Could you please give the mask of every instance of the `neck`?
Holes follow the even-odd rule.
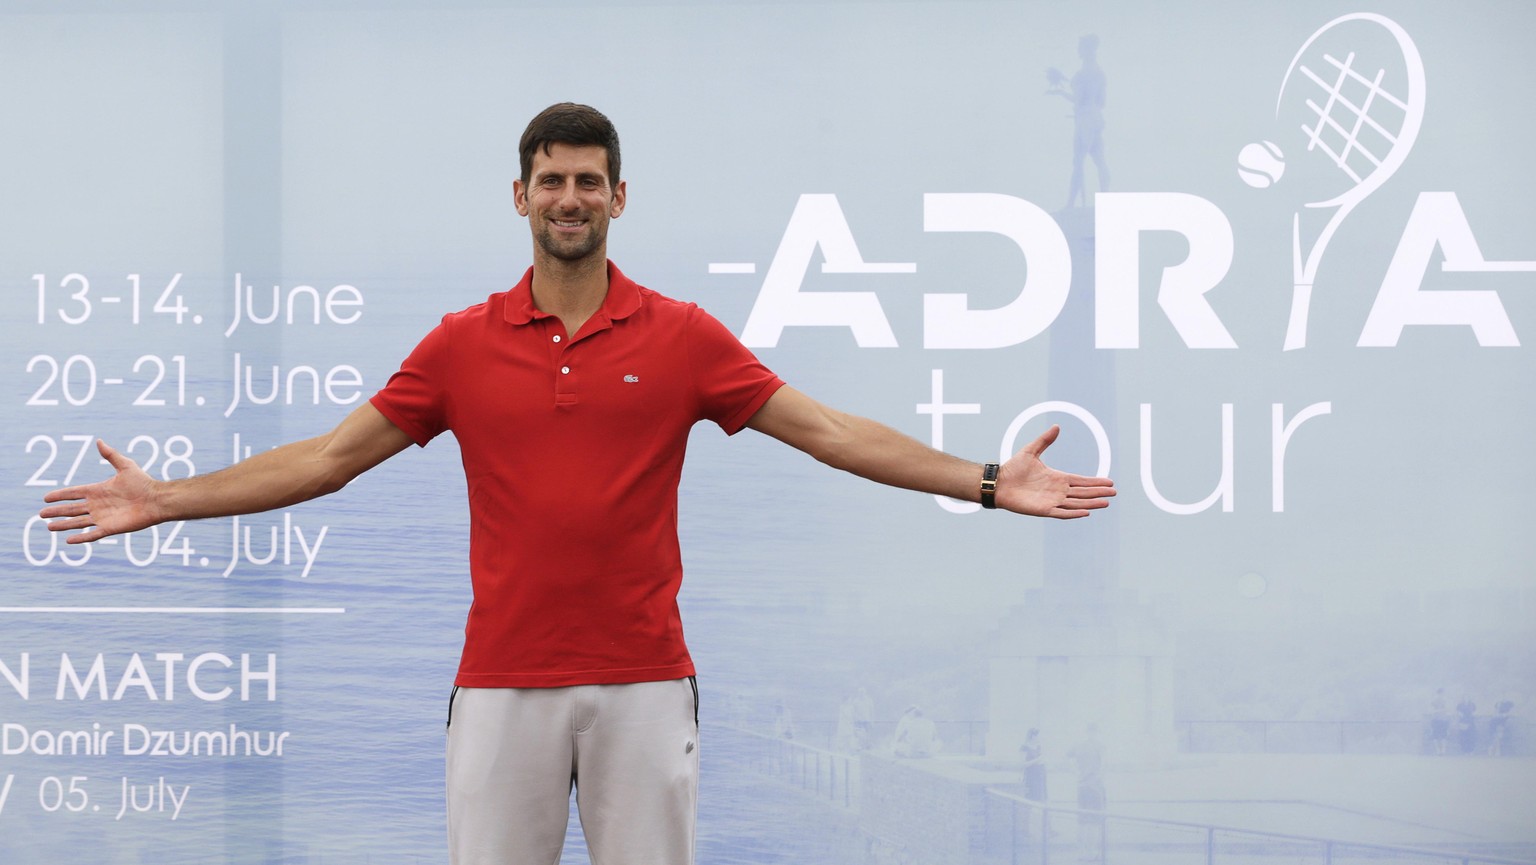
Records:
[[[560,319],[568,334],[574,337],[583,324],[601,307],[608,289],[606,257],[601,250],[578,261],[567,261],[536,252],[531,286],[535,308]]]

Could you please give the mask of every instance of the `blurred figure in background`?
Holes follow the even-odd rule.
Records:
[[[939,751],[939,743],[934,722],[926,716],[921,708],[915,705],[908,708],[899,722],[893,740],[893,751],[897,756],[918,757],[930,757]]]
[[[1104,110],[1106,101],[1107,79],[1095,56],[1100,42],[1098,35],[1088,34],[1079,39],[1078,51],[1082,66],[1069,80],[1058,68],[1047,69],[1048,95],[1060,95],[1072,103],[1074,111],[1073,169],[1066,209],[1081,205],[1087,208],[1092,199],[1086,194],[1084,178],[1084,159],[1091,158],[1096,168],[1099,192],[1109,189],[1109,173],[1104,152]]]
[[[1451,720],[1449,706],[1445,698],[1443,688],[1436,690],[1435,695],[1430,704],[1430,741],[1433,753],[1439,756],[1445,755],[1447,748]]]
[[[853,699],[854,723],[858,739],[858,746],[860,750],[869,748],[874,741],[873,722],[873,701],[865,687],[860,686],[856,689]]]
[[[1463,700],[1456,705],[1457,718],[1457,732],[1458,740],[1462,753],[1470,755],[1475,752],[1477,739],[1476,724],[1476,705],[1470,696],[1464,696]]]
[[[1094,859],[1094,852],[1102,848],[1103,818],[1102,813],[1108,804],[1103,772],[1104,747],[1098,738],[1098,729],[1096,723],[1089,723],[1086,728],[1086,738],[1071,748],[1069,755],[1076,764],[1078,778],[1077,783],[1077,807],[1081,812],[1078,817],[1080,858]]]
[[[1039,742],[1039,730],[1031,727],[1027,732],[1025,741],[1019,749],[1023,757],[1023,781],[1025,788],[1024,797],[1029,800],[1044,803],[1047,799],[1047,779],[1042,747]]]
[[[846,753],[856,753],[860,748],[859,739],[855,719],[854,695],[850,694],[845,696],[840,705],[835,728],[833,746],[834,750]]]
[[[1489,745],[1487,752],[1492,757],[1502,756],[1508,731],[1509,721],[1513,706],[1513,701],[1506,698],[1497,703],[1495,707],[1495,714],[1489,719],[1488,730]]]
[[[789,710],[783,698],[776,701],[774,725],[774,738],[789,740],[795,739],[795,727]]]

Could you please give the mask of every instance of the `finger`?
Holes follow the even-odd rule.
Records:
[[[72,545],[93,542],[110,535],[111,533],[98,528],[94,528],[89,531],[67,537],[65,542]]]
[[[85,515],[53,520],[47,524],[49,531],[56,532],[61,532],[93,527],[95,523],[89,514]]]
[[[1024,447],[1021,452],[1037,457],[1045,451],[1057,438],[1060,432],[1060,425],[1053,425],[1033,441]]]
[[[1066,474],[1065,478],[1071,486],[1097,487],[1105,486],[1112,487],[1115,481],[1106,477],[1098,477],[1084,476],[1072,474]]]
[[[1085,486],[1073,486],[1068,489],[1067,496],[1074,498],[1106,498],[1116,496],[1118,492],[1115,488],[1106,486],[1102,487]]]
[[[43,497],[44,502],[51,503],[56,502],[88,499],[92,493],[96,492],[106,482],[95,482],[97,483],[79,485],[61,488],[47,492]]]
[[[44,503],[51,503],[75,499],[79,499],[84,497],[80,491],[82,487],[70,487],[48,491],[43,497]]]
[[[52,519],[62,517],[73,517],[89,513],[89,506],[82,502],[71,502],[66,504],[58,505],[40,510],[38,516],[44,519]]]
[[[1069,497],[1063,501],[1061,507],[1070,510],[1097,509],[1108,507],[1109,503],[1106,498],[1092,499],[1088,499]]]
[[[1063,508],[1055,508],[1047,515],[1052,518],[1065,520],[1082,518],[1089,515],[1091,511],[1080,509],[1071,510]]]
[[[137,464],[129,458],[107,444],[101,439],[97,439],[97,447],[100,454],[115,470],[120,471],[130,468],[136,468]]]

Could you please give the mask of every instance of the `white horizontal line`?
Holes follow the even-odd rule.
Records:
[[[80,613],[97,614],[101,613],[116,614],[345,614],[345,608],[269,607],[0,607],[0,613]]]
[[[708,264],[708,273],[713,274],[755,274],[755,263],[749,262],[715,262]]]
[[[1536,261],[1488,261],[1457,263],[1453,266],[1452,262],[1443,260],[1441,269],[1445,272],[1529,272],[1536,271]]]
[[[876,274],[917,273],[917,266],[915,262],[877,263],[862,262],[850,264],[842,264],[834,265],[829,262],[823,262],[821,269],[823,273],[840,274]]]

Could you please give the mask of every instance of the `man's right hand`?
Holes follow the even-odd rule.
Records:
[[[117,472],[112,478],[96,483],[69,487],[51,491],[44,496],[44,502],[54,503],[38,512],[42,518],[52,520],[47,524],[50,531],[88,530],[67,538],[66,542],[72,544],[92,542],[113,535],[135,531],[162,522],[162,518],[156,516],[155,494],[158,483],[130,459],[98,438],[97,447],[101,455]]]

